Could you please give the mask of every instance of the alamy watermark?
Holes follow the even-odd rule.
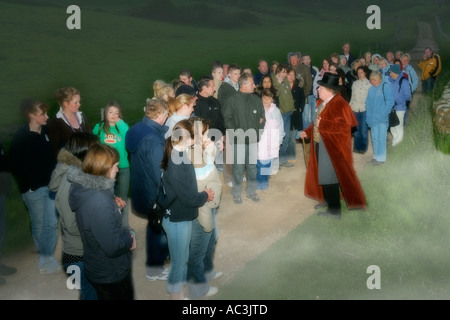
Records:
[[[381,29],[381,10],[379,6],[375,5],[371,5],[367,8],[366,12],[367,14],[371,14],[371,16],[367,19],[366,24],[367,28],[370,29]]]
[[[67,20],[66,25],[69,30],[77,29],[81,29],[81,10],[79,6],[75,5],[71,5],[67,8],[66,12],[67,14],[71,14]]]
[[[81,289],[81,271],[79,266],[75,265],[70,265],[67,269],[66,273],[70,274],[66,281],[66,285],[69,290],[77,289]]]
[[[81,29],[81,10],[79,6],[75,5],[70,5],[66,11],[67,14],[71,14],[67,20],[66,25],[69,30],[77,29],[77,30]],[[371,30],[374,29],[381,29],[381,10],[379,6],[375,5],[370,5],[365,12],[372,15],[367,19],[366,24],[367,28]]]
[[[366,285],[369,290],[377,289],[381,289],[381,270],[379,266],[376,265],[372,265],[367,268],[366,274],[367,273],[372,275],[367,279],[366,284]]]

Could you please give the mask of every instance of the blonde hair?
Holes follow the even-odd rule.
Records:
[[[192,103],[193,97],[187,94],[181,94],[174,98],[169,98],[169,117],[183,107],[183,105],[188,105]]]
[[[168,104],[166,101],[159,99],[153,98],[155,99],[152,99],[148,100],[145,109],[145,115],[149,118],[153,120],[157,119],[161,114],[168,114]]]
[[[406,53],[405,53],[401,55],[400,60],[402,58],[406,58],[408,62],[412,59],[411,58],[410,54]]]
[[[153,84],[153,88],[154,94],[155,95],[158,90],[165,85],[166,85],[166,82],[162,80],[155,80]]]
[[[154,92],[154,97],[158,99],[166,100],[167,101],[170,96],[173,96],[175,95],[175,91],[172,85],[170,84],[164,84],[164,85],[157,88]],[[167,98],[164,97],[166,96]]]
[[[372,79],[377,78],[380,80],[382,80],[382,73],[379,71],[373,71],[370,73],[370,77],[368,78]]]

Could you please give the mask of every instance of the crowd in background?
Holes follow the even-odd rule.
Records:
[[[146,277],[148,281],[167,281],[167,292],[172,299],[186,299],[183,288],[187,282],[189,298],[196,299],[217,294],[218,288],[209,284],[224,273],[214,270],[213,260],[216,243],[219,235],[215,217],[219,210],[222,186],[229,185],[235,205],[243,203],[242,193],[255,204],[261,200],[258,191],[268,189],[270,176],[299,164],[296,160],[296,143],[303,143],[307,169],[305,194],[319,201],[317,208],[329,207],[322,215],[340,216],[339,192],[340,188],[349,207],[365,209],[365,197],[352,167],[351,152],[365,154],[368,150],[370,133],[374,154],[370,164],[381,165],[387,161],[388,132],[392,135],[392,147],[402,142],[410,103],[421,79],[423,92],[431,91],[441,68],[440,57],[428,48],[418,66],[422,71],[420,78],[410,64],[411,56],[404,52],[366,53],[361,58],[351,54],[349,43],[344,43],[340,54],[334,53],[325,57],[315,66],[310,55],[290,51],[285,62],[258,60],[256,69],[214,61],[209,74],[195,79],[189,69],[183,69],[174,81],[156,80],[153,85],[153,97],[146,100],[142,120],[130,127],[118,101],[109,101],[102,110],[102,121],[92,126],[81,110],[81,93],[74,87],[59,88],[54,95],[61,109],[48,121],[48,104],[32,99],[24,99],[20,107],[27,123],[15,133],[9,152],[9,161],[3,161],[6,152],[2,149],[2,172],[12,171],[30,216],[33,239],[38,251],[38,270],[42,275],[61,271],[74,272],[74,265],[81,274],[80,299],[135,299],[131,266],[131,252],[136,248],[136,235],[128,221],[128,212],[146,218],[155,199],[166,208],[161,229],[149,224],[146,229]],[[0,227],[5,225],[5,188],[1,187],[0,199]],[[63,237],[62,261],[56,261],[54,252],[59,234]],[[389,114],[393,109],[400,120],[396,126],[389,126]],[[11,275],[17,269],[0,264],[0,275]],[[6,233],[3,227],[0,231],[0,247]]]

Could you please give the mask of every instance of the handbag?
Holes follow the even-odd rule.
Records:
[[[389,127],[395,127],[399,125],[400,123],[400,121],[394,108],[392,108],[391,112],[389,114]]]
[[[389,126],[390,127],[395,127],[399,125],[400,123],[400,121],[395,110],[395,105],[391,110],[388,116]],[[386,99],[384,93],[384,87],[385,83],[383,83],[382,90],[383,95],[385,103],[386,105]]]
[[[153,232],[160,234],[162,230],[162,222],[165,210],[164,208],[158,201],[159,192],[161,184],[162,178],[162,174],[159,182],[155,200],[153,200],[151,206],[150,211],[148,215],[148,223]]]

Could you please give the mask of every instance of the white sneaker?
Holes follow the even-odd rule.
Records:
[[[218,293],[218,288],[216,287],[210,287],[208,292],[207,292],[205,296],[208,297],[212,296]]]
[[[224,272],[216,272],[214,276],[213,276],[211,280],[214,280],[220,278],[222,275],[223,277]]]
[[[230,187],[233,187],[233,183],[231,181],[226,184]]]
[[[158,281],[156,280],[166,281],[168,278],[168,274],[161,273],[161,274],[153,276],[146,275],[146,279],[149,281]]]

